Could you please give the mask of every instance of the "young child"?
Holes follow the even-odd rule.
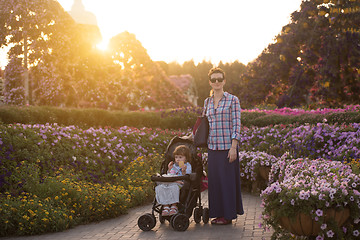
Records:
[[[162,216],[168,216],[176,214],[178,212],[177,203],[179,202],[180,188],[184,185],[183,181],[176,181],[178,182],[161,183],[155,187],[156,199],[158,203],[163,205]],[[191,165],[188,161],[191,159],[191,155],[190,150],[186,145],[180,145],[175,148],[173,154],[175,162],[171,161],[168,165],[168,174],[176,176],[182,176],[186,174],[190,174],[192,171]]]

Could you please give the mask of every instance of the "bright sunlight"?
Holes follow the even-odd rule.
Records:
[[[290,20],[290,14],[300,8],[301,0],[284,0],[270,1],[266,0],[250,1],[224,0],[220,2],[213,0],[155,0],[151,1],[147,0],[106,0],[102,1],[82,0],[85,10],[92,13],[96,16],[98,25],[102,34],[103,41],[96,46],[102,50],[106,50],[108,41],[119,33],[126,31],[133,33],[146,49],[153,60],[169,62],[176,61],[180,63],[193,59],[196,63],[204,60],[216,63],[220,61],[227,62],[239,61],[245,64],[255,59],[269,43],[273,42],[275,37]],[[57,0],[66,11],[70,11],[75,0]]]
[[[109,39],[104,39],[106,40],[102,40],[98,45],[97,43],[96,48],[100,49],[98,50],[106,51],[108,48]]]

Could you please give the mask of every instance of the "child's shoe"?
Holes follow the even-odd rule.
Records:
[[[170,214],[170,208],[168,206],[164,206],[166,207],[163,207],[162,214],[162,216],[169,216]]]
[[[169,215],[174,215],[178,213],[178,209],[177,206],[173,206],[175,205],[171,206],[170,210]]]

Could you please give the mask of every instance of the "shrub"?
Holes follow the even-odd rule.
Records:
[[[197,116],[201,114],[203,108],[193,107],[147,112],[143,111],[132,112],[114,111],[109,111],[101,109],[80,109],[68,108],[25,106],[0,106],[0,122],[7,124],[19,123],[28,124],[51,124],[55,123],[66,126],[73,125],[84,128],[95,127],[104,127],[106,126],[115,128],[125,126],[140,128],[145,127],[151,128],[174,129],[188,129],[193,127]],[[281,109],[269,111],[255,110],[242,110],[241,119],[242,125],[247,127],[254,126],[263,127],[278,124],[284,124],[288,125],[295,124],[299,125],[307,123],[310,124],[325,122],[329,124],[340,123],[360,123],[360,113],[357,107],[347,109],[327,109],[323,111],[290,111],[288,108],[283,111]]]
[[[74,126],[62,127],[55,124],[33,125],[16,124],[0,126],[0,227],[0,236],[19,235],[29,235],[47,232],[64,230],[75,225],[118,216],[126,212],[129,208],[148,201],[154,197],[153,185],[149,177],[159,171],[165,150],[170,139],[176,135],[184,133],[165,130],[140,129],[124,127],[118,129],[106,128],[92,129],[83,129]]]

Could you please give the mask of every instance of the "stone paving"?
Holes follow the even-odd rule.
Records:
[[[106,240],[129,239],[140,239],[144,240],[151,239],[175,240],[188,239],[204,240],[227,239],[261,240],[270,239],[272,232],[266,232],[258,226],[261,221],[260,217],[262,210],[260,206],[261,200],[259,196],[255,196],[249,193],[243,192],[243,201],[245,214],[240,216],[234,221],[232,225],[227,225],[221,226],[201,223],[196,224],[191,216],[190,220],[190,226],[185,232],[178,232],[173,230],[168,221],[162,224],[158,221],[158,215],[156,215],[157,219],[156,226],[150,231],[144,232],[138,228],[137,223],[138,218],[143,214],[151,212],[152,205],[149,204],[131,209],[128,214],[112,219],[90,224],[78,226],[74,228],[62,232],[40,235],[24,237],[12,237],[0,238],[0,240],[91,240]],[[202,192],[202,205],[207,207],[207,191]]]

